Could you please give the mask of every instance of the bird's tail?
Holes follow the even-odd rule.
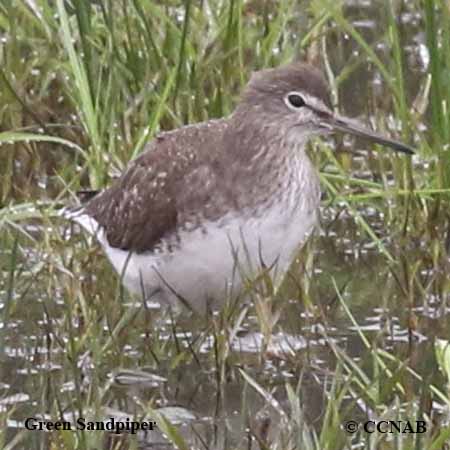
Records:
[[[79,200],[81,204],[74,206],[68,206],[64,207],[58,211],[58,216],[63,218],[77,223],[83,227],[89,234],[96,235],[98,231],[99,227],[98,223],[90,216],[86,213],[84,205],[97,195],[101,191],[95,190],[81,190],[76,192],[76,195]]]
[[[81,204],[85,204],[86,203],[96,196],[100,191],[98,190],[80,190],[76,192],[76,195],[79,200],[80,200]]]

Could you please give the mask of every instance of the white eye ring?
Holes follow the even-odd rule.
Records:
[[[292,91],[294,92],[290,92],[285,96],[284,100],[286,104],[289,108],[294,110],[298,110],[307,105],[302,94],[298,93],[300,92]]]

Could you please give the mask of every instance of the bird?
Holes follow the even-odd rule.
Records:
[[[332,110],[328,86],[320,70],[306,63],[295,62],[253,73],[233,112],[227,117],[184,126],[175,130],[163,132],[147,143],[143,151],[108,188],[99,192],[82,205],[70,209],[69,218],[79,224],[97,239],[127,289],[133,293],[166,305],[188,308],[196,312],[220,308],[228,297],[242,292],[247,280],[262,270],[269,271],[275,286],[279,285],[299,251],[317,224],[321,196],[318,173],[305,151],[310,137],[340,132],[352,134],[408,155],[415,153],[410,146],[367,129],[354,120],[339,115]]]

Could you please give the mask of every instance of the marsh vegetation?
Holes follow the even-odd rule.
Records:
[[[450,446],[450,308],[450,116],[450,5],[444,0],[373,1],[289,0],[115,1],[9,0],[0,3],[0,447],[11,449],[187,448],[210,449],[339,449],[362,448],[407,449],[444,449]],[[76,191],[105,187],[158,131],[229,114],[252,70],[301,59],[322,67],[330,83],[335,108],[417,148],[414,158],[398,157],[343,135],[311,143],[310,154],[321,173],[323,192],[321,228],[302,251],[279,293],[254,294],[251,307],[228,308],[213,317],[174,317],[154,305],[129,296],[98,247],[76,227],[58,218],[57,209],[76,200]],[[83,430],[29,431],[23,425],[26,417],[56,420],[126,418],[156,421],[157,431],[135,435]],[[342,424],[351,419],[361,423],[369,420],[426,421],[426,433],[347,433]]]

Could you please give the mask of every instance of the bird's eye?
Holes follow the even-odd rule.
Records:
[[[298,109],[303,107],[306,104],[303,98],[300,94],[296,93],[291,93],[286,96],[286,101],[288,106],[292,108]]]

